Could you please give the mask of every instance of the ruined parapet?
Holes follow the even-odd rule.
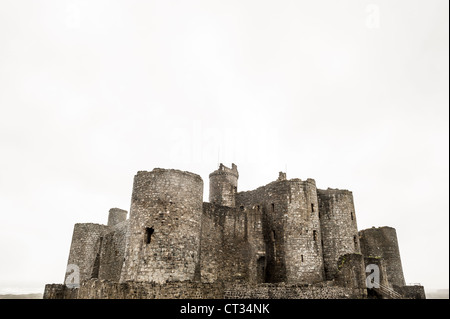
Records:
[[[219,169],[213,172],[209,176],[209,202],[216,205],[226,206],[231,207],[235,207],[235,198],[237,191],[237,184],[239,175],[237,170],[237,166],[233,163],[231,169],[227,167],[220,163]]]
[[[125,255],[126,241],[128,229],[128,221],[126,220],[109,227],[111,228],[110,232],[104,235],[102,242],[102,246],[100,249],[100,262],[98,279],[100,279],[118,282],[120,278]]]
[[[337,262],[341,255],[356,253],[361,253],[354,205],[352,192],[347,190],[329,189],[325,190],[317,190],[318,196],[320,220],[323,244],[323,253],[325,272],[325,276],[327,280],[331,280],[334,276],[337,270]]]
[[[138,172],[134,179],[131,207],[130,212],[128,237],[124,264],[121,276],[121,282],[132,280],[137,281],[162,283],[168,281],[182,281],[198,279],[200,274],[199,263],[199,258],[203,189],[203,182],[200,176],[192,173],[177,170],[157,168],[150,172],[142,171]]]
[[[76,223],[74,228],[68,261],[67,273],[66,271],[64,282],[66,283],[67,276],[73,276],[79,268],[79,282],[92,278],[97,278],[98,274],[100,258],[100,248],[102,245],[103,237],[109,232],[109,227],[105,225],[89,223]],[[74,284],[78,284],[77,282],[73,282]]]
[[[109,210],[108,221],[108,226],[113,226],[122,222],[126,220],[127,218],[127,212],[128,211],[117,208],[112,208]]]
[[[78,297],[78,289],[80,288],[71,288],[67,286],[64,284],[46,284],[44,290],[43,299],[77,299]]]
[[[386,266],[387,278],[389,283],[392,287],[397,286],[401,287],[405,286],[405,282],[400,255],[396,231],[393,227],[383,227],[377,228],[373,227],[359,232],[359,235],[361,247],[361,251],[364,256],[377,256],[383,258]]]
[[[287,177],[285,172],[279,172],[279,176],[277,181],[283,181],[287,180]]]

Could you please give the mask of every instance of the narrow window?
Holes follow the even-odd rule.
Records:
[[[304,257],[305,256],[301,255],[301,262],[304,262]]]
[[[242,204],[240,207],[241,212],[242,211],[244,211],[244,206]]]
[[[352,211],[351,214],[351,220],[354,220],[354,216]]]
[[[311,203],[311,211],[314,212],[315,210],[314,209],[314,205],[315,204]]]
[[[271,204],[272,212],[276,211],[275,210],[275,204],[273,203]]]
[[[354,241],[355,249],[357,246],[357,242],[358,244],[357,240],[357,236],[355,236],[353,237]]]
[[[257,211],[260,211],[260,205],[257,205]]]
[[[154,232],[154,230],[151,226],[150,228],[146,228],[145,239],[146,244],[150,244],[151,240],[151,237]]]
[[[316,241],[317,239],[317,231],[315,230],[313,230],[313,240]]]

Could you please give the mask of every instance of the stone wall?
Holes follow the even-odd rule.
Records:
[[[100,265],[98,278],[107,280],[116,281],[120,281],[121,272],[125,257],[126,239],[128,228],[128,221],[123,221],[111,227],[111,231],[104,235],[100,253]]]
[[[262,275],[263,269],[257,268],[266,266],[261,264],[260,258],[264,258],[265,254],[264,248],[265,248],[262,232],[261,212],[256,209],[249,208],[233,208],[214,205],[210,203],[203,203],[201,247],[200,261],[201,267],[201,282],[212,282],[217,280],[224,281],[244,281],[254,283],[263,281]]]
[[[366,270],[369,265],[374,265],[378,266],[379,274],[379,281],[380,285],[387,287],[390,287],[387,276],[387,272],[384,259],[380,257],[378,257],[364,256],[364,264],[366,268]],[[371,273],[367,272],[367,276]]]
[[[315,285],[260,284],[258,285],[215,283],[183,282],[170,282],[162,284],[144,282],[144,283],[131,282],[119,283],[96,279],[92,279],[82,283],[79,288],[68,288],[63,285],[47,285],[44,294],[44,299],[69,299],[73,298],[84,299],[350,299],[357,299],[365,297],[364,291],[359,289],[340,287],[335,286],[331,283],[326,283]]]
[[[78,288],[68,288],[66,285],[62,284],[48,284],[46,285],[45,286],[45,291],[44,289],[43,299],[77,299],[78,297]]]
[[[337,263],[341,255],[355,253],[361,253],[354,205],[352,192],[346,190],[330,189],[324,190],[317,190],[318,195],[320,219],[323,243],[323,256],[325,272],[325,278],[330,281],[334,276],[337,270]]]
[[[76,223],[74,228],[70,250],[68,261],[68,265],[74,265],[78,266],[80,276],[79,280],[81,281],[92,278],[98,277],[100,258],[100,248],[102,244],[103,238],[109,231],[109,227],[105,225],[89,223]],[[69,272],[65,274],[64,283],[67,277],[73,273]]]
[[[377,257],[382,257],[385,263],[387,274],[387,278],[390,285],[400,287],[405,286],[405,282],[400,255],[396,232],[395,228],[387,227],[383,227],[377,228],[373,227],[359,232],[361,246],[361,250],[364,256]]]
[[[134,179],[129,222],[129,229],[125,257],[125,261],[120,282],[131,281],[145,282],[150,281],[161,283],[168,281],[200,280],[200,266],[199,261],[201,224],[203,193],[203,182],[200,176],[192,173],[177,170],[155,169],[150,172],[142,171],[138,172]]]
[[[310,283],[316,283],[324,280],[324,270],[322,244],[322,234],[319,216],[317,191],[315,182],[312,178],[305,181],[298,179],[292,179],[288,181],[289,188],[288,207],[285,218],[285,234],[286,244],[285,248],[286,262],[286,266],[288,282],[297,283],[305,282]]]
[[[117,208],[112,208],[109,210],[108,221],[108,226],[113,226],[120,223],[124,222],[127,218],[128,211]]]
[[[412,285],[410,286],[397,287],[396,286],[395,291],[401,294],[404,298],[409,299],[426,299],[426,296],[425,291],[423,286],[419,285]]]
[[[366,283],[366,277],[364,261],[364,257],[360,254],[352,253],[354,254],[347,254],[343,255],[338,259],[337,266],[337,270],[335,273],[334,282],[339,286],[343,287],[359,289],[364,290],[367,288]]]
[[[278,180],[255,190],[246,192],[239,192],[236,196],[236,206],[243,210],[254,209],[261,212],[261,228],[265,245],[265,282],[273,283],[280,282],[296,283],[309,282],[318,282],[323,280],[323,266],[320,225],[317,208],[318,206],[315,182],[311,178],[304,182],[298,179],[288,180],[280,177]]]

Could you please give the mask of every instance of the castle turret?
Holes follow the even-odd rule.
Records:
[[[68,262],[67,271],[65,275],[65,284],[80,284],[82,281],[93,278],[98,278],[100,257],[100,250],[102,245],[103,237],[108,231],[108,226],[99,224],[89,223],[77,223],[74,227]]]
[[[398,244],[396,230],[391,227],[383,227],[377,228],[373,227],[359,232],[362,254],[367,257],[379,257],[383,258],[386,267],[387,279],[390,285],[400,287],[405,286],[405,282]]]
[[[227,167],[220,163],[219,169],[213,172],[209,176],[209,202],[218,205],[231,207],[235,207],[235,198],[237,191],[237,185],[239,174],[238,176],[237,166],[233,163],[231,169]]]
[[[138,172],[134,179],[131,208],[130,210],[128,239],[125,254],[125,261],[121,276],[121,282],[132,280],[137,281],[163,283],[167,281],[191,281],[198,280],[200,275],[199,258],[203,193],[203,182],[200,176],[192,173],[177,170],[157,168],[150,172],[142,171]]]
[[[324,190],[318,190],[319,210],[320,220],[322,235],[322,242],[325,274],[326,280],[331,280],[335,276],[338,266],[338,261],[341,256],[347,254],[359,254],[361,253],[352,192],[347,190],[330,189]]]
[[[319,217],[316,182],[312,179],[308,178],[305,182],[299,179],[293,179],[288,181],[289,189],[287,199],[288,202],[286,211],[281,211],[285,226],[284,240],[286,268],[287,274],[287,282],[294,283],[301,283],[307,282],[312,283],[322,281],[324,276],[324,265],[323,260],[321,228]]]
[[[128,211],[117,208],[112,208],[109,210],[108,221],[108,226],[114,226],[126,220],[127,216],[127,212]]]

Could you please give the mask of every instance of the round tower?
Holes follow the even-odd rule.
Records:
[[[121,276],[121,282],[132,280],[139,281],[163,283],[169,281],[193,281],[199,279],[199,263],[200,233],[203,198],[203,182],[200,176],[192,173],[177,170],[157,168],[150,172],[141,171],[135,176],[134,181],[129,221],[129,232],[123,269]]]
[[[126,220],[127,216],[127,212],[128,211],[117,208],[112,208],[109,210],[108,221],[108,226],[114,226]]]
[[[347,190],[332,189],[328,188],[327,190],[318,190],[319,212],[320,221],[322,236],[322,242],[325,274],[326,280],[330,280],[334,278],[338,268],[338,261],[341,256],[347,254],[361,254],[356,218],[352,192]]]
[[[218,170],[212,172],[209,176],[209,199],[210,203],[222,206],[235,207],[235,196],[237,192],[237,185],[239,174],[238,176],[237,166],[233,163],[231,169],[225,166],[221,163]]]
[[[402,266],[399,249],[396,231],[393,227],[383,227],[377,228],[373,227],[359,232],[362,254],[366,257],[382,257],[384,260],[386,268],[387,279],[390,285],[400,287],[405,286],[405,281]]]

